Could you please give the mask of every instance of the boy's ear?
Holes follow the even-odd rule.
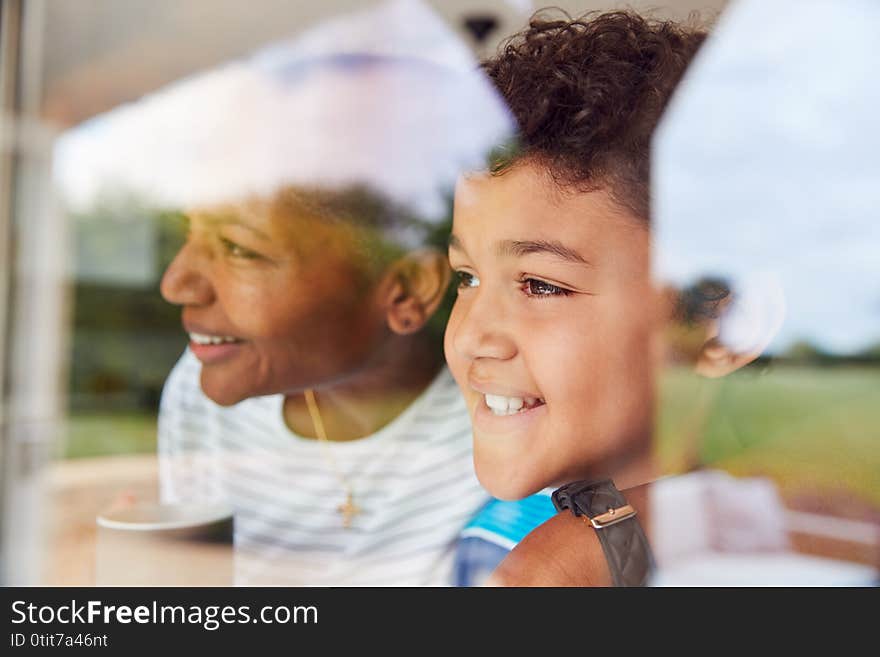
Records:
[[[785,301],[781,285],[773,276],[749,276],[734,289],[717,295],[711,286],[703,286],[701,293],[685,295],[673,288],[664,288],[667,317],[671,317],[670,329],[665,334],[666,348],[676,362],[689,364],[698,374],[711,378],[722,377],[744,367],[761,355],[779,331],[785,315]]]
[[[696,363],[696,371],[704,376],[715,378],[731,373],[753,361],[765,350],[781,328],[785,313],[785,301],[782,287],[776,278],[766,275],[748,280],[735,291],[731,302],[723,311],[722,316],[710,323],[710,334],[703,346]]]
[[[386,314],[387,323],[390,329],[400,335],[412,334],[420,330],[437,309],[442,300],[450,280],[451,274],[446,254],[434,249],[425,249],[409,253],[393,264],[386,275],[382,288],[383,297],[382,301]]]
[[[695,364],[695,371],[699,374],[708,378],[719,378],[731,373],[752,362],[761,354],[761,350],[744,353],[740,353],[733,350],[720,341],[717,337],[713,337],[705,342]]]

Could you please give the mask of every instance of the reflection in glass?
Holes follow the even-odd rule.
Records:
[[[225,502],[235,507],[236,582],[255,584],[449,584],[454,540],[467,517],[487,500],[472,471],[466,413],[443,363],[439,341],[448,308],[445,244],[453,185],[461,169],[478,166],[510,129],[507,113],[479,72],[467,47],[421,2],[394,2],[323,22],[293,39],[176,83],[81,125],[58,141],[55,176],[79,232],[80,309],[106,310],[114,287],[145,287],[144,310],[112,323],[136,322],[136,344],[117,342],[119,362],[129,350],[139,355],[138,377],[119,376],[107,354],[114,341],[99,330],[80,333],[73,383],[82,387],[81,409],[147,407],[150,421],[158,401],[159,495],[168,503]],[[164,306],[151,293],[159,274]],[[306,391],[313,391],[318,415],[306,404]]]
[[[657,138],[653,164],[655,198],[655,271],[662,283],[686,289],[700,279],[723,281],[730,290],[729,302],[720,309],[714,341],[719,350],[756,356],[750,365],[718,378],[699,378],[681,366],[667,369],[661,384],[659,454],[666,467],[679,471],[716,467],[743,479],[740,487],[693,482],[691,501],[716,504],[714,529],[723,530],[722,519],[737,518],[754,527],[754,545],[709,546],[703,566],[677,561],[668,573],[670,582],[867,584],[878,565],[877,530],[880,483],[878,436],[880,397],[880,233],[875,212],[879,201],[875,115],[880,93],[872,68],[871,24],[878,19],[877,8],[866,3],[842,3],[831,8],[795,3],[742,2],[731,5],[687,77]],[[765,486],[754,502],[734,504],[734,495]],[[685,349],[687,331],[671,336],[672,344]],[[763,544],[761,526],[776,531],[776,539]],[[741,580],[728,573],[742,567]]]

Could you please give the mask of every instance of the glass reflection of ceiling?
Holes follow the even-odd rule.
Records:
[[[319,24],[290,42],[271,45],[250,56],[168,86],[140,100],[100,116],[68,132],[57,142],[55,176],[67,205],[83,209],[109,189],[121,190],[156,203],[178,206],[218,202],[271,191],[285,184],[333,186],[363,183],[427,215],[440,215],[446,211],[446,199],[459,172],[479,166],[490,149],[513,127],[501,100],[480,73],[467,46],[424,2],[396,0]]]

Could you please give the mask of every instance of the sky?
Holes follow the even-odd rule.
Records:
[[[880,342],[880,80],[877,76],[876,26],[880,24],[880,4],[873,0],[850,0],[832,3],[813,0],[745,0],[731,4],[678,90],[654,142],[654,265],[659,278],[680,284],[708,275],[722,275],[742,290],[751,314],[751,327],[777,327],[767,352],[778,352],[797,340],[806,340],[833,353],[848,354]],[[732,340],[750,339],[745,309],[741,308]]]

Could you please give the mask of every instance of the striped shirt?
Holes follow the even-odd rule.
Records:
[[[235,510],[236,585],[348,586],[436,586],[453,584],[453,561],[457,536],[469,520],[489,499],[473,472],[470,420],[464,401],[446,367],[400,416],[374,434],[355,441],[323,443],[293,434],[283,421],[283,395],[255,397],[226,408],[209,401],[199,387],[200,362],[187,350],[173,369],[163,389],[159,419],[160,493],[163,502],[224,502]],[[346,499],[340,475],[350,484],[360,512],[345,529],[338,508]]]

